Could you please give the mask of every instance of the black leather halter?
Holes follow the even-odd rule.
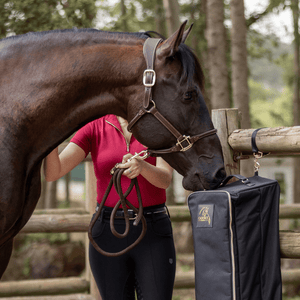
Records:
[[[156,78],[156,74],[154,70],[154,65],[156,49],[158,45],[163,39],[152,38],[148,38],[144,44],[143,51],[145,59],[147,64],[147,68],[144,72],[143,77],[143,83],[145,87],[145,97],[143,102],[143,106],[135,117],[129,122],[127,129],[131,132],[132,127],[146,114],[150,113],[151,114],[164,125],[164,127],[170,131],[174,135],[178,142],[172,147],[167,149],[159,150],[154,150],[148,149],[148,154],[151,156],[158,156],[164,154],[172,153],[182,151],[180,152],[184,152],[191,148],[195,142],[206,137],[216,134],[217,130],[215,129],[210,130],[201,134],[190,137],[190,136],[183,135],[162,115],[159,112],[156,108],[156,104],[152,98],[152,88],[155,84]]]

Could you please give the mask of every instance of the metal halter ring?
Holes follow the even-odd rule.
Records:
[[[150,101],[153,105],[152,109],[153,108],[156,108],[156,102],[155,104],[154,100],[151,99]],[[150,109],[149,109],[145,111],[148,113],[151,113]]]

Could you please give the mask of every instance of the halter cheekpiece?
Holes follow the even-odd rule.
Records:
[[[157,38],[148,38],[145,42],[143,48],[143,53],[146,61],[147,67],[143,74],[143,83],[145,87],[145,95],[143,103],[143,107],[139,110],[138,114],[131,120],[127,127],[128,131],[131,131],[132,127],[145,115],[150,113],[159,121],[163,124],[165,128],[169,130],[177,140],[177,143],[173,147],[166,149],[159,150],[155,150],[147,149],[148,156],[159,156],[159,155],[177,152],[184,152],[190,149],[193,145],[193,144],[199,140],[214,134],[216,134],[217,130],[213,129],[205,132],[201,134],[190,137],[191,136],[182,135],[164,116],[160,114],[156,107],[155,101],[152,98],[152,88],[155,84],[156,80],[156,74],[154,69],[154,65],[156,49],[159,44],[162,40]]]

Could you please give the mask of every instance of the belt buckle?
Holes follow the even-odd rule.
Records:
[[[130,222],[132,220],[136,220],[137,216],[137,213],[135,213],[134,217],[130,217],[132,218],[129,217],[129,218]]]

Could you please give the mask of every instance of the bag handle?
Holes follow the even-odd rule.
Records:
[[[239,174],[234,174],[236,175],[230,175],[225,178],[219,186],[220,187],[225,186],[231,179],[235,177],[236,178],[239,180],[241,180],[243,183],[249,181],[249,179],[248,178],[244,176]]]

